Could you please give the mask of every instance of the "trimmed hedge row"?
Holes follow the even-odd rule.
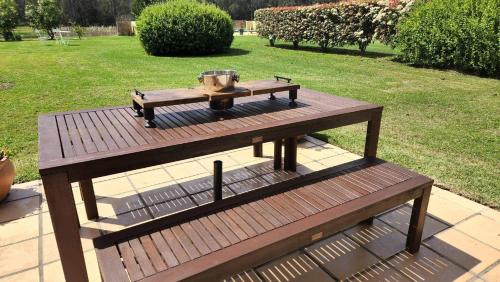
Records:
[[[156,4],[149,6],[143,10],[137,21],[137,28],[140,40],[146,52],[152,55],[208,54],[219,53],[228,50],[232,44],[233,38],[233,30],[232,21],[229,15],[214,5],[210,4],[203,4],[194,0],[171,0],[165,3]]]
[[[276,39],[293,42],[295,48],[302,40],[319,44],[321,48],[349,45],[358,45],[360,50],[364,52],[369,44],[374,38],[386,43],[391,42],[396,30],[396,25],[401,17],[414,1],[390,1],[391,5],[383,5],[371,0],[366,1],[348,1],[336,3],[297,7],[280,7],[260,9],[255,12],[255,19],[258,23],[257,28],[259,35],[270,39],[271,46]]]
[[[425,1],[419,0],[409,15],[398,27],[398,34],[396,38],[396,46],[401,52],[400,58],[405,62],[417,65],[444,68],[455,68],[463,71],[474,72],[494,76],[500,76],[500,0],[439,0]]]

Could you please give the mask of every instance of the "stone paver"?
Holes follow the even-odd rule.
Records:
[[[500,258],[500,251],[493,248],[469,236],[462,232],[452,228],[444,231],[432,237],[425,242],[426,245],[441,254],[447,256],[450,260],[471,271],[477,273],[481,272],[494,263]]]
[[[497,265],[488,271],[482,276],[480,277],[484,280],[490,282],[496,282],[500,281],[500,264],[497,264]]]
[[[445,190],[433,187],[425,230],[425,240],[421,251],[415,256],[403,251],[411,206],[406,205],[377,217],[373,226],[359,225],[318,242],[301,250],[290,250],[291,254],[235,276],[227,281],[332,281],[336,278],[344,278],[349,281],[500,281],[500,213]],[[273,181],[272,143],[265,143],[264,148],[264,158],[254,158],[252,146],[235,150],[94,179],[95,188],[101,218],[97,221],[87,220],[78,185],[73,183],[73,192],[80,221],[82,241],[90,280],[97,282],[100,278],[92,238],[104,233],[117,230],[172,212],[176,209],[189,207],[193,204],[191,199],[185,197],[183,190],[207,186],[207,190],[192,198],[200,204],[210,200],[212,161],[219,159],[224,161],[225,179],[224,196],[230,196],[235,191],[247,191]],[[64,281],[50,218],[40,181],[16,185],[6,201],[0,204],[0,281]],[[298,172],[289,176],[308,173],[354,160],[361,157],[306,135],[306,141],[299,143]]]
[[[477,215],[453,227],[477,239],[482,242],[491,246],[497,249],[500,249],[500,224],[496,221],[482,215]]]

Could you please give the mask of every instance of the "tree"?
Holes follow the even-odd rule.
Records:
[[[15,38],[13,32],[14,29],[17,25],[18,21],[18,17],[17,6],[14,0],[0,0],[0,31],[7,42]]]
[[[140,15],[143,9],[150,5],[161,2],[165,2],[161,0],[132,0],[131,8],[132,14],[136,16],[137,17]]]
[[[38,29],[46,31],[50,39],[53,40],[55,35],[54,34],[53,29],[59,27],[61,23],[63,18],[63,14],[61,9],[57,0],[38,0],[38,3],[32,3],[27,4],[26,9],[26,17],[32,27]]]

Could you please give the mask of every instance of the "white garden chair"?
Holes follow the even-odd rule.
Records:
[[[39,41],[43,41],[48,40],[48,36],[41,35],[43,34],[39,31],[41,30],[35,29],[34,30],[34,31],[37,35]]]
[[[54,35],[55,33],[55,38],[59,44],[64,45],[68,45],[69,43],[69,37],[66,38],[62,35],[65,34],[70,34],[70,31],[66,31],[58,29],[53,29]]]

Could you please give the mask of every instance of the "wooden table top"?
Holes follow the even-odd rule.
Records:
[[[133,117],[134,112],[130,106],[126,106],[43,115],[39,117],[39,167],[41,175],[63,172],[67,173],[70,181],[77,181],[208,154],[250,145],[257,142],[267,142],[286,137],[299,135],[369,120],[373,111],[381,111],[383,107],[364,102],[305,89],[301,89],[298,94],[297,107],[292,108],[288,107],[288,92],[276,93],[277,100],[269,100],[267,95],[243,97],[237,100],[234,107],[222,112],[215,112],[209,109],[207,102],[202,102],[161,107],[155,109],[157,128],[143,128],[143,119]]]

